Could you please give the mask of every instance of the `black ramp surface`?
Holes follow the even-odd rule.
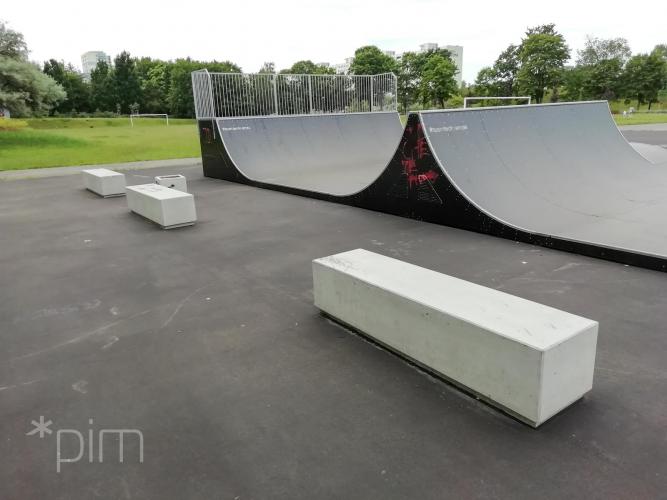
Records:
[[[421,112],[420,116],[433,153],[449,180],[475,206],[490,217],[512,228],[534,234],[663,258],[667,255],[667,229],[664,219],[667,209],[667,170],[650,163],[635,151],[621,135],[611,118],[606,102],[489,108],[461,111]]]
[[[227,152],[240,172],[252,181],[338,196],[352,195],[366,188],[384,171],[397,146],[403,131],[398,114],[394,112],[382,113],[370,113],[273,117],[235,118],[218,119],[217,125]]]

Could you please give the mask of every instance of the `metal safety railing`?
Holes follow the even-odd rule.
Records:
[[[212,73],[205,70],[192,71],[192,83],[196,117],[202,119],[223,117],[245,117],[254,116],[320,114],[391,111],[397,110],[397,77],[391,73],[375,75],[310,75],[276,74]]]

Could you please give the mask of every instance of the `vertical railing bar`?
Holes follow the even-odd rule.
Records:
[[[239,116],[237,105],[236,75],[229,75],[230,95],[230,110],[231,114],[228,116]]]
[[[247,96],[244,100],[246,108],[246,116],[252,115],[252,109],[251,94],[252,90],[250,84],[251,78],[243,77],[244,89],[244,96]]]
[[[237,90],[236,75],[230,75],[228,79],[229,84],[230,88],[230,106],[229,108],[230,112],[230,116],[237,116],[239,115],[237,107]]]
[[[275,114],[278,115],[279,113],[278,102],[277,87],[276,89],[277,83],[276,84],[277,75],[273,74],[273,86],[274,94]]]
[[[245,116],[245,113],[243,101],[243,76],[239,75],[236,79],[237,85],[238,113],[239,111],[240,116]]]
[[[235,103],[236,108],[234,113],[239,116],[243,116],[243,107],[241,101],[241,78],[240,74],[239,76],[235,76],[234,80],[235,84],[235,98],[236,96]]]
[[[247,94],[247,79],[245,76],[241,76],[240,80],[241,82],[241,86],[242,104],[244,111],[244,116],[248,116],[249,114],[249,106]]]
[[[225,102],[224,97],[224,78],[221,78],[221,75],[216,75],[215,79],[215,83],[214,87],[212,81],[212,86],[214,91],[215,101],[211,104],[215,108],[212,114],[216,115],[225,116],[225,112],[224,105]]]

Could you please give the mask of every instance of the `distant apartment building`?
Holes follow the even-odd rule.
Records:
[[[94,70],[99,62],[105,62],[110,65],[111,63],[111,58],[105,52],[101,51],[88,51],[81,56],[82,69],[82,73],[84,78],[89,80],[92,70]]]
[[[432,50],[437,50],[439,46],[437,45],[439,44],[430,42],[428,43],[424,43],[419,46],[420,52],[424,52]]]
[[[337,74],[346,74],[348,73],[354,57],[349,57],[345,59],[343,63],[339,63],[334,65],[334,68]]]
[[[445,45],[444,48],[450,52],[451,58],[456,65],[458,70],[455,77],[460,88],[462,81],[463,57],[463,46],[455,45]]]

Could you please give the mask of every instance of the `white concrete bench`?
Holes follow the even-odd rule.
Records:
[[[467,390],[529,424],[536,427],[580,398],[592,388],[598,327],[597,322],[501,292],[364,250],[358,249],[313,261],[314,297],[316,307],[328,315]]]
[[[128,208],[132,211],[158,224],[164,229],[168,229],[196,224],[197,219],[193,195],[156,184],[146,184],[126,187]]]
[[[156,176],[155,179],[155,183],[161,185],[174,189],[182,191],[187,193],[187,180],[183,175],[178,174],[174,175]]]
[[[125,195],[125,178],[124,174],[103,168],[81,170],[82,177],[85,188],[103,197],[108,197],[121,196]]]

